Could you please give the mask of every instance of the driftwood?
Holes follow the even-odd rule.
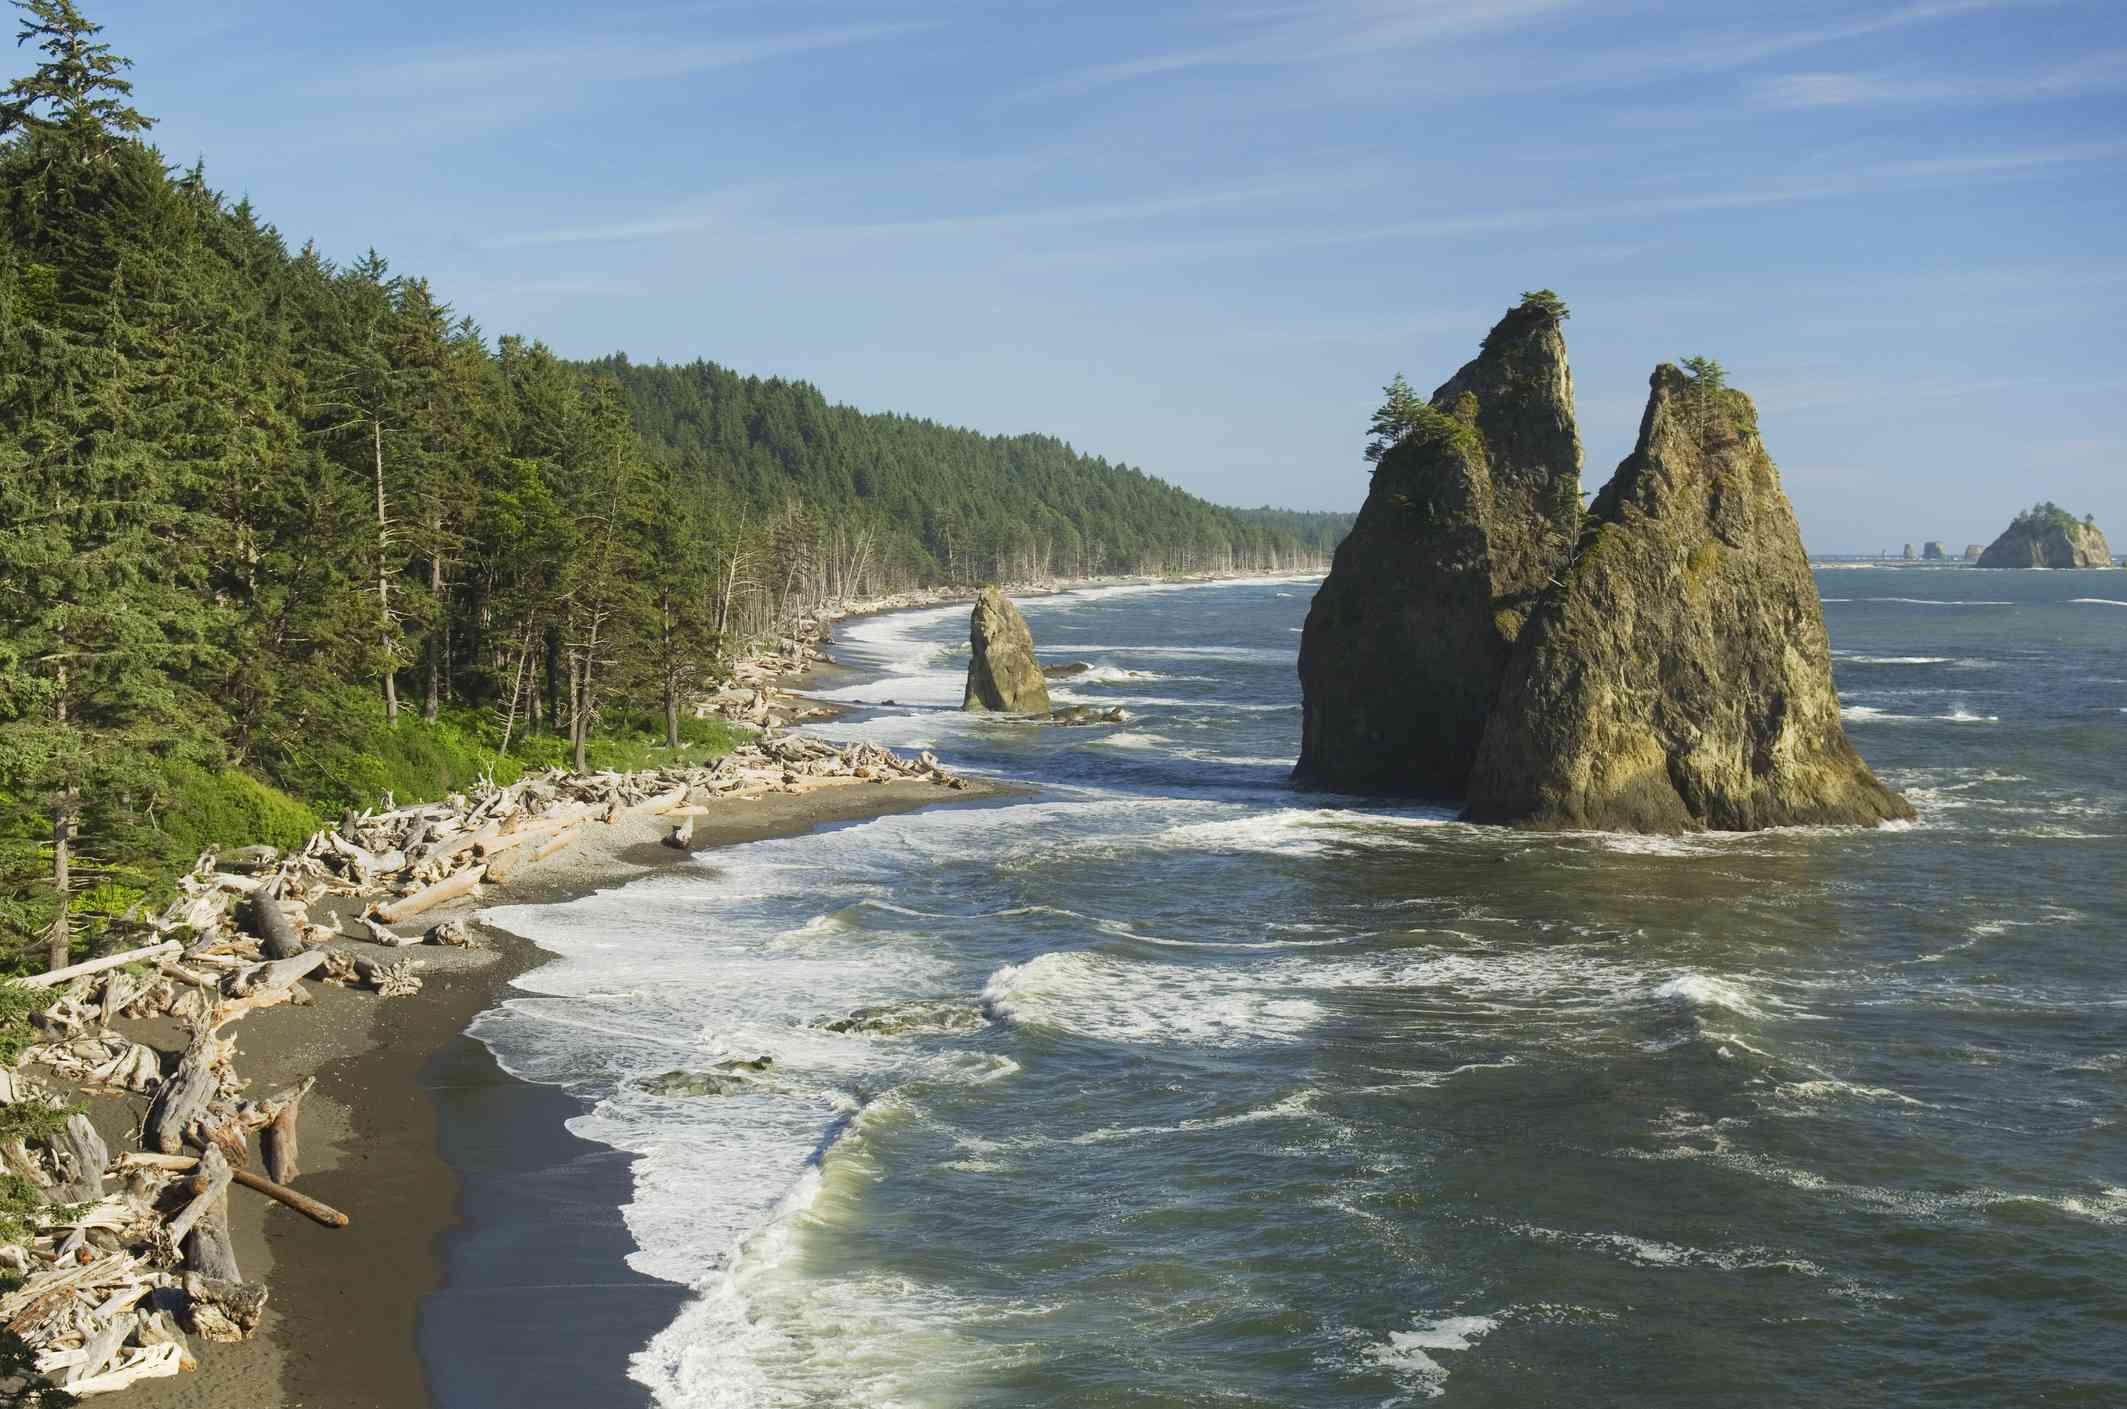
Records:
[[[192,1200],[167,1227],[170,1242],[181,1246],[188,1233],[223,1198],[234,1174],[229,1162],[218,1146],[210,1145],[200,1160],[197,1172],[188,1185],[193,1194]]]
[[[96,1203],[104,1198],[104,1172],[109,1160],[108,1148],[86,1117],[78,1112],[69,1116],[63,1129],[54,1141],[55,1153],[62,1154],[67,1174],[52,1190],[53,1201],[61,1203]]]
[[[288,987],[323,964],[326,957],[324,949],[299,951],[295,956],[276,960],[234,974],[224,982],[223,992],[232,997],[245,997]]]
[[[21,978],[14,981],[33,988],[55,987],[76,978],[138,962],[147,962],[181,953],[184,946],[177,940],[168,940],[149,946],[106,956],[63,968]]]
[[[195,1333],[210,1341],[233,1342],[247,1339],[256,1329],[262,1317],[268,1294],[264,1285],[246,1284],[235,1278],[221,1278],[198,1272],[189,1272],[183,1280],[188,1318]]]
[[[686,850],[691,846],[694,830],[694,818],[688,815],[662,839],[665,846],[680,850]]]
[[[377,907],[374,913],[376,918],[386,924],[395,924],[446,901],[464,896],[474,890],[487,871],[484,866],[476,865],[391,903]]]
[[[143,1128],[143,1142],[161,1153],[175,1154],[183,1147],[186,1128],[204,1112],[220,1087],[218,1068],[219,1045],[210,1035],[202,1034],[186,1051],[175,1074],[164,1084],[151,1107]]]
[[[245,908],[252,932],[257,935],[267,956],[275,960],[290,960],[304,953],[305,948],[299,927],[280,909],[277,886],[268,886],[255,893]]]
[[[347,1226],[349,1220],[346,1214],[324,1203],[246,1169],[237,1169],[231,1174],[234,1182],[263,1194],[327,1227],[340,1228]]]
[[[314,1083],[314,1076],[291,1091],[265,1127],[261,1137],[261,1151],[268,1173],[274,1181],[285,1184],[299,1175],[298,1136],[299,1109],[302,1098]]]

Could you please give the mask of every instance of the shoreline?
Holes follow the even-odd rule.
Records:
[[[620,1212],[631,1196],[634,1157],[573,1135],[564,1123],[586,1107],[567,1091],[509,1076],[468,1027],[511,995],[513,979],[556,956],[476,915],[493,904],[561,904],[684,862],[689,854],[661,845],[666,819],[645,816],[626,819],[514,877],[478,903],[440,908],[422,920],[467,919],[491,944],[485,951],[423,946],[423,992],[393,1001],[312,984],[314,1003],[256,1012],[237,1031],[246,1080],[260,1091],[316,1073],[319,1083],[304,1104],[304,1190],[348,1212],[350,1227],[327,1231],[258,1197],[231,1199],[230,1228],[247,1276],[272,1287],[261,1334],[240,1344],[194,1344],[197,1372],[143,1383],[108,1399],[122,1409],[200,1409],[275,1404],[313,1409],[379,1409],[541,1403],[648,1405],[647,1392],[626,1375],[629,1361],[677,1312],[690,1290],[636,1272],[624,1261],[635,1249]],[[962,792],[910,781],[722,799],[696,821],[696,852],[937,806],[990,804],[1018,789],[972,778]],[[146,1099],[97,1103],[117,1121],[143,1115]],[[460,1356],[479,1369],[461,1377],[447,1367]]]

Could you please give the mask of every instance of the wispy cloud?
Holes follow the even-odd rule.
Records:
[[[467,90],[520,89],[534,85],[666,79],[823,50],[895,38],[937,27],[933,21],[833,26],[795,32],[694,41],[558,39],[544,44],[506,48],[488,46],[423,52],[323,80],[310,91],[340,96],[409,97]]]
[[[743,232],[787,242],[861,242],[891,238],[946,238],[1052,229],[1074,229],[1155,221],[1169,217],[1270,202],[1320,192],[1320,184],[1262,184],[1194,191],[1140,199],[1077,203],[896,221],[837,224],[746,224]],[[717,227],[741,229],[734,217],[742,193],[733,190],[627,220],[504,234],[488,241],[495,248],[643,240],[698,233]]]
[[[2118,88],[2127,83],[2127,50],[2111,50],[2035,73],[1926,76],[1840,72],[1794,73],[1767,80],[1756,89],[1755,106],[1776,109],[1821,109],[1890,104],[1989,103],[2059,99]]]
[[[1720,190],[1645,196],[1608,202],[1481,212],[1347,227],[1287,229],[1172,243],[1143,242],[1033,255],[1020,262],[1042,267],[1139,263],[1231,257],[1255,257],[1398,240],[1410,241],[1526,232],[1565,227],[1589,232],[1620,221],[1637,227],[1669,217],[1748,209],[1992,179],[2009,179],[2070,165],[2127,160],[2127,140],[2108,140],[2015,151],[1889,161],[1818,173],[1802,179]]]
[[[1026,99],[1071,97],[1136,80],[1207,69],[1275,68],[1320,64],[1361,55],[1377,57],[1432,42],[1512,27],[1577,4],[1580,0],[1320,0],[1314,4],[1256,13],[1239,20],[1245,31],[1219,42],[1164,51],[1078,69],[1031,86],[1018,95]]]

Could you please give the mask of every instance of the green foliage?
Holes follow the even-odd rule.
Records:
[[[1716,391],[1727,388],[1726,371],[1717,360],[1701,356],[1691,356],[1680,359],[1680,365],[1696,390]]]
[[[1549,288],[1532,291],[1525,291],[1522,296],[1520,307],[1533,310],[1555,321],[1563,321],[1570,318],[1570,311],[1560,296]]]
[[[212,770],[180,762],[166,769],[167,799],[155,818],[177,859],[191,858],[210,846],[226,848],[261,843],[283,849],[300,848],[325,822],[318,812],[246,772],[228,767]]]
[[[1386,454],[1419,428],[1432,408],[1416,394],[1400,371],[1384,389],[1384,401],[1374,414],[1370,424],[1364,455],[1369,462],[1378,464]]]
[[[2052,501],[2043,501],[2018,514],[2012,522],[2013,527],[2030,532],[2062,531],[2072,533],[2080,523],[2071,513]],[[2094,519],[2082,521],[2094,526]]]
[[[1266,506],[1231,510],[1235,517],[1295,541],[1301,548],[1321,557],[1329,556],[1349,533],[1357,518],[1356,512],[1347,511],[1298,511]]]

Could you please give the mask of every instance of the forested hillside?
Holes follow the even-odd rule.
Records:
[[[1263,506],[1251,509],[1238,509],[1231,511],[1242,521],[1294,541],[1303,549],[1325,562],[1352,528],[1357,518],[1356,511],[1300,511]]]
[[[989,577],[1288,566],[1305,554],[1294,538],[1042,437],[1000,439],[831,406],[809,385],[744,378],[704,364],[678,369],[570,363],[524,337],[490,338],[420,278],[397,272],[374,250],[342,265],[308,244],[294,251],[258,211],[217,194],[201,167],[167,169],[116,56],[68,0],[18,0],[27,73],[0,92],[0,945],[16,952],[34,935],[62,958],[85,915],[125,905],[154,865],[206,840],[275,840],[305,832],[320,808],[463,785],[476,770],[602,758],[591,737],[633,727],[678,743],[680,704],[737,640],[830,597]]]
[[[1293,529],[1220,509],[1129,466],[1082,454],[1050,436],[987,436],[902,415],[866,413],[829,402],[809,383],[744,376],[706,361],[680,367],[635,365],[617,355],[587,369],[620,382],[650,454],[672,481],[750,519],[757,539],[764,524],[804,550],[774,555],[783,573],[811,566],[830,595],[936,582],[1023,581],[1054,576],[1198,573],[1305,566],[1323,551]],[[719,526],[728,539],[743,540],[736,521]]]

